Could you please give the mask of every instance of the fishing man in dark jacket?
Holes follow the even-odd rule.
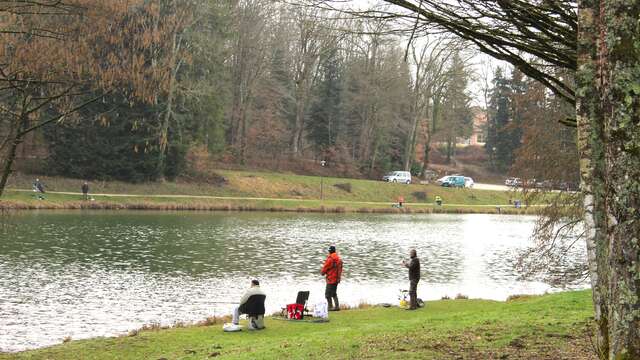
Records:
[[[413,310],[417,309],[417,286],[420,279],[420,262],[415,249],[410,250],[410,259],[408,263],[406,260],[401,261],[404,267],[408,268],[410,284],[409,292],[410,300],[410,306],[408,310]]]

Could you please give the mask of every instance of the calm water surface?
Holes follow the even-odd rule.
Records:
[[[319,272],[328,244],[335,243],[345,263],[344,278],[338,290],[342,303],[356,304],[363,301],[371,303],[396,302],[399,289],[408,287],[406,271],[399,264],[410,248],[416,248],[422,261],[422,279],[417,293],[424,299],[435,299],[460,293],[476,298],[503,300],[509,295],[519,293],[537,293],[558,290],[542,282],[522,281],[513,266],[517,252],[531,244],[529,238],[535,222],[534,217],[483,215],[393,215],[325,214],[114,212],[33,212],[3,216],[0,223],[0,351],[17,351],[60,343],[68,335],[74,339],[117,335],[150,323],[170,324],[180,321],[197,321],[209,316],[229,313],[231,305],[215,303],[237,300],[252,278],[259,278],[266,293],[269,313],[294,300],[297,290],[311,290],[311,304],[320,301],[324,293],[323,279]],[[580,248],[571,258],[581,262],[584,255]],[[572,285],[583,288],[584,282]]]

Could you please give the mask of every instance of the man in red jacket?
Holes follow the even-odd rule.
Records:
[[[329,254],[321,270],[321,274],[326,276],[326,285],[325,296],[328,303],[328,307],[330,311],[339,311],[339,303],[337,293],[337,287],[341,280],[343,265],[342,260],[336,252],[336,248],[333,245],[329,247]],[[332,298],[335,305],[335,308],[332,304]]]

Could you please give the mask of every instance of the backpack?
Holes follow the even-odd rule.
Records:
[[[341,280],[341,278],[343,270],[343,262],[341,258],[336,262],[334,262],[335,267],[336,265],[337,271],[337,282],[339,283]]]
[[[288,304],[286,307],[287,311],[287,315],[288,319],[298,320],[302,320],[303,319],[304,311],[304,304]]]

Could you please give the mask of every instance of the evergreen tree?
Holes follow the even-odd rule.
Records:
[[[144,103],[131,106],[123,96],[109,96],[107,104],[97,104],[83,110],[83,115],[98,113],[108,107],[108,112],[92,119],[84,119],[80,121],[66,121],[44,133],[49,146],[48,166],[52,174],[85,179],[117,180],[133,182],[140,182],[158,179],[158,154],[157,137],[154,129],[159,124],[153,108]],[[174,159],[173,148],[168,148],[170,157]]]
[[[442,135],[447,146],[446,156],[449,163],[455,154],[455,147],[458,137],[465,137],[470,135],[472,131],[472,115],[470,107],[470,97],[467,92],[467,86],[469,79],[469,75],[466,66],[458,52],[453,56],[449,71],[449,77],[445,91],[442,106],[443,126]]]
[[[511,156],[508,150],[510,146],[507,134],[507,127],[510,121],[511,113],[511,91],[508,79],[504,77],[503,70],[498,67],[495,72],[493,82],[493,87],[491,91],[488,111],[489,115],[487,141],[485,146],[490,156],[491,162],[494,170],[505,171],[510,165],[510,160]]]
[[[324,62],[321,71],[321,77],[315,91],[315,99],[313,103],[309,114],[310,120],[307,125],[308,135],[308,139],[312,142],[316,152],[320,153],[331,147],[335,146],[337,137],[340,132],[342,127],[340,109],[341,105],[342,87],[342,81],[340,71],[340,61],[335,51],[332,51]]]
[[[520,71],[514,69],[510,80],[505,77],[501,68],[497,68],[494,75],[493,86],[490,97],[489,107],[488,136],[486,144],[486,149],[490,156],[492,166],[496,171],[505,172],[510,170],[514,163],[517,149],[522,145],[523,119],[528,108],[531,105],[527,98],[528,87]]]

